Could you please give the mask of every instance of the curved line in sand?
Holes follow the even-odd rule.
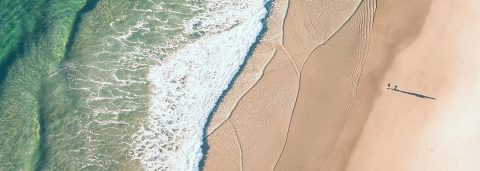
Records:
[[[324,41],[320,43],[311,50],[307,58],[303,64],[301,66],[299,73],[298,81],[297,85],[298,85],[296,98],[295,99],[294,106],[291,113],[288,125],[287,133],[286,134],[284,144],[283,146],[280,154],[275,162],[273,170],[275,170],[278,165],[280,159],[284,152],[288,138],[288,133],[289,135],[292,120],[293,116],[293,114],[297,105],[300,89],[301,79],[303,68],[309,60],[313,52],[321,46],[325,44],[327,42],[343,28],[351,19],[358,10],[360,6],[364,1],[365,0],[361,0],[357,5],[355,9],[349,17]],[[284,40],[282,38],[282,45],[283,47],[283,42]],[[284,22],[283,24],[283,30],[284,28]],[[286,17],[286,15],[284,19],[285,21]],[[289,5],[290,1],[288,1]]]
[[[237,146],[238,144],[240,159],[240,171],[243,171],[243,151],[237,131],[235,126],[234,123],[231,122],[231,120],[228,120],[228,122],[233,129],[236,140]]]
[[[352,102],[351,102],[343,120],[341,124],[342,126],[333,143],[331,148],[330,148],[328,153],[324,160],[320,163],[319,170],[323,167],[325,162],[330,156],[336,146],[338,142],[339,137],[342,133],[344,131],[345,125],[346,120],[350,117],[351,111],[356,101],[358,96],[357,97],[358,88],[361,78],[363,74],[363,70],[366,62],[368,59],[368,46],[370,42],[370,37],[368,37],[364,49],[365,50],[363,55],[365,55],[363,59],[362,64],[360,71],[360,76],[359,74],[357,81],[356,79],[356,84],[354,94],[354,98]],[[373,26],[373,19],[375,15],[376,9],[376,0],[366,0],[369,1],[374,1],[373,4],[372,22],[370,26],[367,31],[367,34],[369,34],[370,30]],[[365,7],[370,9],[370,6]]]
[[[265,75],[267,66],[272,62],[277,52],[277,48],[276,47],[273,53],[270,57],[270,58],[267,62],[262,68],[261,74],[255,82],[254,84],[253,84],[243,93],[242,94],[228,114],[229,115],[209,133],[207,133],[207,137],[214,133],[217,129],[218,129],[229,119],[230,119],[233,112],[237,107],[240,102],[251,90],[254,87],[258,84],[261,79]],[[281,25],[282,25],[282,27],[281,31],[282,31],[280,44],[283,46],[283,40],[284,36],[283,31],[284,33],[284,27],[285,19],[287,14],[288,8],[288,1],[287,2],[285,11],[281,11],[285,13],[284,14]],[[295,63],[294,66],[296,66]]]
[[[280,44],[281,47],[284,52],[288,54],[287,55],[289,58],[295,70],[296,74],[299,80],[301,72],[298,68],[291,54],[284,45],[285,39],[284,41],[285,35],[285,22],[288,14],[288,10],[290,5],[290,0],[287,0],[286,8],[287,8],[284,16],[282,22],[282,36]]]
[[[276,52],[276,48],[273,54],[272,54],[270,59],[265,65],[262,70],[260,77],[255,81],[256,82],[242,94],[233,107],[230,111],[227,117],[219,124],[209,133],[208,132],[207,137],[214,133],[218,129],[222,126],[223,126],[226,121],[230,119],[233,112],[237,107],[239,103],[246,95],[247,94],[256,86],[264,75],[264,71],[266,67],[269,63],[270,64],[273,59],[273,55],[274,57],[277,51]]]
[[[331,155],[338,142],[338,140],[343,131],[344,131],[345,125],[346,120],[350,117],[351,111],[356,101],[358,96],[357,95],[359,83],[363,73],[363,69],[367,60],[368,48],[367,49],[370,40],[368,37],[363,49],[364,49],[362,56],[365,56],[360,60],[362,60],[361,64],[362,63],[359,75],[357,79],[355,79],[356,81],[354,92],[353,91],[354,96],[353,100],[350,103],[342,121],[340,124],[341,128],[336,135],[336,137],[328,150],[327,156],[320,163],[319,169],[323,168],[325,162]],[[371,24],[369,29],[368,27],[366,33],[369,34],[372,25]],[[374,5],[373,10],[373,16],[375,15],[375,11],[376,5]],[[369,10],[370,6],[366,6],[367,10]]]

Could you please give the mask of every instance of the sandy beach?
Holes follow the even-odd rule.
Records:
[[[480,3],[470,0],[460,2],[436,0],[408,0],[402,1],[384,0],[307,1],[276,0],[273,4],[269,18],[267,31],[250,59],[214,114],[208,128],[208,152],[206,156],[204,170],[420,170],[480,170],[480,108],[476,103],[480,101],[479,81],[480,45],[474,41],[480,39],[480,25],[476,20],[480,15]],[[391,89],[386,88],[390,82]],[[392,90],[396,84],[398,89]]]
[[[480,37],[480,24],[474,21],[480,16],[478,9],[480,3],[473,1],[464,1],[460,2],[434,0],[421,2],[430,8],[423,22],[416,22],[422,27],[416,36],[410,35],[404,45],[396,48],[403,48],[393,53],[394,59],[385,74],[382,84],[393,83],[398,84],[400,90],[432,97],[437,99],[421,98],[407,94],[388,90],[384,88],[374,104],[361,136],[351,157],[347,170],[473,170],[478,170],[480,166],[480,139],[479,118],[480,109],[478,105],[479,99],[479,81],[478,77],[480,61],[477,41]],[[386,8],[391,4],[385,3]],[[410,5],[404,7],[412,9]]]

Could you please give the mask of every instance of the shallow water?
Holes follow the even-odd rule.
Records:
[[[55,0],[33,1],[17,1],[0,1],[0,5],[10,9],[1,12],[2,25],[0,29],[2,48],[0,52],[0,87],[0,149],[0,170],[117,170],[146,169],[175,170],[179,169],[196,170],[201,156],[202,131],[209,113],[245,59],[248,49],[255,41],[261,27],[260,21],[265,15],[264,1],[258,0],[233,2],[185,0],[138,0],[134,1],[94,0],[59,1]]]

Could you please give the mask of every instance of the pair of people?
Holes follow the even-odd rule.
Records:
[[[395,85],[393,89],[391,88],[390,87],[390,83],[387,84],[387,89],[397,90],[397,87],[399,86]]]

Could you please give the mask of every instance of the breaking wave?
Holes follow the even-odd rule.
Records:
[[[263,26],[261,20],[265,17],[267,12],[265,8],[266,1],[258,0],[249,0],[232,2],[219,0],[206,1],[207,11],[185,22],[185,32],[199,32],[204,36],[184,46],[160,61],[150,69],[148,79],[152,84],[153,96],[150,103],[149,114],[146,122],[134,136],[131,153],[135,159],[139,159],[146,170],[197,170],[200,161],[203,156],[201,146],[203,142],[203,131],[210,113],[222,93],[228,86],[244,62],[250,48],[255,42]]]

